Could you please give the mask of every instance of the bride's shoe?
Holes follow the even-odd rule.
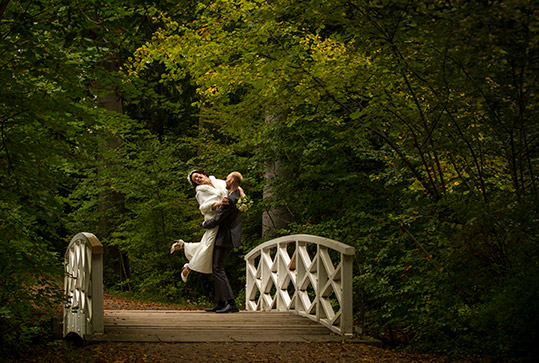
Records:
[[[187,282],[187,278],[191,269],[190,269],[188,264],[186,263],[183,267],[183,269],[181,273],[181,277],[183,282],[185,283]]]
[[[175,252],[176,250],[183,249],[184,245],[185,242],[183,240],[179,239],[180,240],[175,240],[175,243],[171,246],[170,253],[171,254]]]

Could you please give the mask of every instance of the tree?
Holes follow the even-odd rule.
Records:
[[[511,282],[509,268],[521,257],[522,247],[534,249],[533,228],[521,235],[517,216],[524,210],[536,210],[537,159],[535,114],[536,94],[536,6],[526,1],[495,2],[471,1],[412,3],[408,1],[311,1],[298,3],[284,0],[269,3],[257,1],[215,1],[199,4],[196,20],[182,25],[169,18],[151,42],[139,48],[130,72],[135,75],[154,62],[161,62],[168,72],[163,77],[190,78],[211,109],[215,126],[222,133],[256,149],[262,161],[283,160],[289,179],[272,186],[282,205],[287,205],[294,218],[287,231],[309,231],[351,242],[364,254],[358,261],[357,291],[366,307],[360,318],[389,332],[399,329],[417,342],[428,342],[431,336],[444,336],[449,347],[471,326],[486,318],[475,312],[493,304],[493,298]],[[486,274],[477,281],[464,279],[457,266],[460,257],[469,273],[477,266]],[[287,115],[275,123],[264,122],[267,111]],[[511,343],[503,354],[521,349]],[[494,277],[499,284],[488,289]],[[433,288],[442,284],[447,290]],[[495,237],[486,236],[489,229]]]

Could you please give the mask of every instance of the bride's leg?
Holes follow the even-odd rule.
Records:
[[[189,267],[194,271],[207,274],[212,272],[212,266],[213,246],[218,226],[213,229],[206,230],[204,234],[201,239],[200,243],[197,243],[197,247],[198,247],[191,258],[189,258],[188,253],[191,247],[189,243],[186,243],[185,247],[185,254],[189,261]]]
[[[183,282],[186,283],[188,275],[191,270],[189,266],[190,265],[186,263],[183,268],[181,273],[181,277]]]
[[[192,260],[192,259],[197,253],[200,248],[201,247],[200,242],[185,242],[183,246],[184,253],[186,258],[190,261]]]

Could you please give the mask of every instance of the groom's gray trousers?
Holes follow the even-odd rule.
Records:
[[[217,302],[225,302],[234,299],[234,295],[232,289],[225,271],[225,267],[227,259],[233,248],[229,248],[220,246],[214,246],[213,257],[213,274],[215,285],[215,297]]]

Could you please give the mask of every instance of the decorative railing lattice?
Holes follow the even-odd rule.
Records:
[[[103,318],[104,314],[103,307],[104,303],[103,288],[103,246],[94,234],[82,232],[75,235],[69,244],[64,258],[65,272],[64,286],[66,302],[64,306],[63,329],[64,337],[73,333],[84,339],[86,335],[102,334],[104,330]]]
[[[346,244],[322,237],[301,234],[277,238],[261,244],[245,256],[246,266],[246,309],[251,311],[264,310],[292,311],[299,315],[307,317],[322,324],[340,335],[353,335],[352,283],[352,268],[355,249]]]

